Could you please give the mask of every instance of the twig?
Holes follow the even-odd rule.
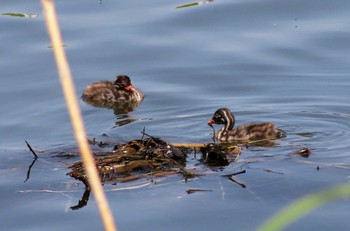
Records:
[[[234,177],[236,175],[242,174],[247,172],[245,171],[247,170],[244,170],[230,174],[223,175],[221,176],[228,177],[228,179],[237,184],[241,187],[244,188],[246,188],[246,185],[237,181]]]
[[[243,188],[246,188],[246,185],[237,181],[233,176],[229,176],[231,177],[228,177],[228,179],[237,184]]]
[[[144,127],[141,133],[142,133],[141,141],[142,139],[143,141],[145,134],[145,127]]]
[[[38,157],[34,150],[33,150],[27,141],[25,141],[29,149],[33,154],[35,159],[38,159]]]
[[[145,132],[145,127],[142,132],[141,130],[141,132],[143,136],[142,137],[142,141],[145,135],[146,136],[154,140],[158,139],[154,137],[155,136],[150,135]]]
[[[206,189],[190,189],[186,190],[187,195],[188,194],[191,194],[197,192],[209,192],[214,190]]]
[[[188,144],[180,143],[171,143],[172,146],[179,148],[203,148],[207,146],[207,144],[205,143],[192,143]]]
[[[204,144],[197,143],[191,144],[175,143],[171,143],[172,146],[179,148],[199,148],[206,147],[207,144],[203,143]],[[142,137],[143,140],[144,136],[146,136],[151,138],[155,140],[156,138],[154,136],[150,135],[145,132],[145,127],[141,132],[143,136]]]
[[[102,187],[100,179],[96,169],[94,159],[88,144],[86,133],[83,123],[79,106],[76,96],[75,89],[66,55],[64,50],[54,4],[52,0],[43,0],[41,1],[44,11],[48,33],[52,43],[55,58],[61,83],[72,125],[75,137],[77,141],[84,164],[86,173],[94,196],[106,231],[115,231],[117,230],[111,210]]]
[[[268,172],[271,173],[269,172],[279,174],[285,174],[282,172],[280,172],[269,169],[265,168],[264,171]]]
[[[179,148],[203,148],[207,146],[207,144],[205,143],[194,143],[190,144],[178,143],[171,143],[172,146]],[[144,136],[146,136],[155,140],[156,139],[154,136],[150,135],[145,132],[145,128],[141,131],[142,135],[142,139],[140,140],[143,140]]]
[[[35,163],[38,158],[37,154],[35,152],[32,148],[27,141],[25,141],[27,145],[27,146],[34,156],[34,159],[28,168],[27,175],[25,180],[24,183],[28,181],[30,177],[31,169]]]
[[[241,170],[241,171],[229,174],[223,175],[222,176],[230,177],[233,176],[246,173],[246,170]]]

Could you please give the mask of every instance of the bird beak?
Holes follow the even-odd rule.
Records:
[[[208,125],[212,127],[212,123],[213,125],[215,123],[214,119],[210,119],[208,122]]]
[[[124,88],[126,91],[133,91],[135,88],[131,85],[127,86]]]

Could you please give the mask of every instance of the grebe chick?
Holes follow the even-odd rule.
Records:
[[[129,77],[125,75],[118,75],[114,81],[102,81],[90,84],[86,88],[83,93],[82,98],[84,101],[95,106],[99,106],[112,107],[121,104],[129,103],[134,102],[139,103],[144,99],[144,94],[138,89],[133,86]]]
[[[224,128],[223,126],[216,135],[215,139],[222,142],[227,142],[231,141],[241,143],[245,143],[251,141],[261,141],[272,140],[286,137],[286,133],[282,130],[277,128],[274,124],[270,123],[251,123],[247,124],[234,128],[235,121],[235,117],[229,109],[225,108],[220,108],[215,112],[213,117],[208,121],[208,125],[212,127],[212,124],[224,124]]]

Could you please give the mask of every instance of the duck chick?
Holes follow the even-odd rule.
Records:
[[[235,117],[229,109],[225,108],[220,108],[215,112],[213,117],[208,121],[208,125],[212,127],[212,124],[222,124],[224,125],[215,136],[215,139],[222,142],[232,142],[245,143],[251,141],[261,141],[272,140],[286,137],[286,133],[282,130],[277,128],[274,124],[270,123],[251,123],[247,124],[234,128],[235,121]]]
[[[86,102],[90,104],[111,107],[112,105],[129,103],[132,102],[136,102],[138,103],[142,101],[145,95],[138,89],[133,86],[129,77],[125,75],[118,75],[114,81],[102,81],[93,83],[87,86],[82,95],[82,99]]]

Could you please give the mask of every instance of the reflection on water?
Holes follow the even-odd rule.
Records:
[[[348,180],[349,162],[350,114],[349,95],[350,25],[348,21],[350,1],[338,0],[330,2],[298,1],[215,1],[202,7],[175,8],[190,1],[179,3],[158,0],[150,2],[122,1],[87,4],[81,1],[57,2],[63,36],[79,96],[88,84],[116,73],[129,73],[146,96],[142,104],[109,109],[94,107],[81,102],[85,125],[90,137],[107,140],[127,141],[139,138],[142,129],[171,143],[210,143],[212,130],[206,125],[216,108],[229,107],[237,116],[237,124],[271,121],[288,133],[287,138],[279,140],[271,147],[247,147],[238,160],[224,167],[206,167],[205,175],[185,182],[177,175],[156,179],[156,183],[127,190],[118,190],[132,183],[105,186],[119,226],[123,230],[156,230],[162,229],[171,230],[228,229],[253,230],[272,214],[298,197]],[[0,98],[2,108],[0,158],[1,206],[0,217],[7,222],[2,227],[7,230],[27,230],[68,229],[78,226],[82,229],[102,229],[92,200],[83,210],[71,214],[69,208],[76,205],[84,192],[84,186],[66,176],[68,166],[79,159],[76,155],[65,158],[52,158],[56,152],[75,153],[71,127],[62,95],[42,15],[30,19],[0,15],[5,32],[0,37],[6,57],[0,64],[2,80]],[[345,230],[349,227],[347,203],[336,202],[313,213],[301,222],[291,226],[291,230],[305,230],[312,226],[321,226],[323,230]],[[2,3],[5,12],[41,12],[40,2],[19,3],[11,1]],[[23,183],[33,156],[22,141],[27,140],[40,157],[31,169],[29,181]],[[243,170],[247,173],[235,177],[247,188],[238,187],[224,176]],[[198,169],[197,158],[195,154],[186,159],[186,166]],[[295,153],[306,147],[313,152],[307,159]],[[187,194],[188,189],[205,189],[210,191]],[[141,185],[150,182],[150,178],[135,182]],[[245,219],[254,216],[254,221]]]
[[[127,114],[131,112],[140,105],[141,102],[131,101],[133,102],[127,102],[119,104],[109,104],[101,103],[87,100],[83,100],[87,103],[95,107],[107,108],[112,109],[115,115],[123,114]]]

